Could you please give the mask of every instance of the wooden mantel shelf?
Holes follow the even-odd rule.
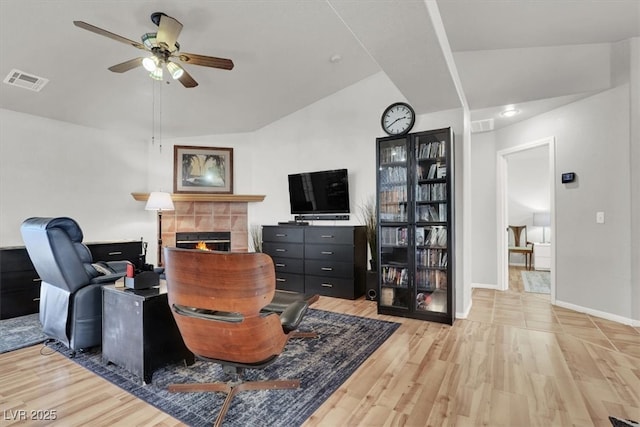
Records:
[[[191,202],[195,201],[202,202],[260,202],[264,200],[265,195],[250,195],[228,194],[213,194],[183,193],[174,193],[170,195],[174,202],[181,201],[186,201]],[[137,201],[147,201],[150,193],[131,193],[132,197]]]

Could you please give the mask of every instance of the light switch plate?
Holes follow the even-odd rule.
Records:
[[[596,223],[603,224],[605,223],[605,213],[601,211],[600,211],[596,213]]]

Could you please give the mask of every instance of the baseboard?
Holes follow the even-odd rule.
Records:
[[[572,310],[583,313],[620,323],[636,327],[640,327],[640,320],[636,320],[613,314],[580,306],[566,302],[556,300],[555,305]]]
[[[497,284],[491,284],[475,283],[471,283],[471,288],[491,289],[494,290],[500,290]]]
[[[455,317],[456,315],[456,319],[465,319],[467,318],[469,314],[473,303],[472,299],[471,299],[468,307],[466,308],[468,309],[463,312],[456,312]]]

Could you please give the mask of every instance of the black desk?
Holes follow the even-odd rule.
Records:
[[[194,363],[194,356],[185,346],[169,307],[166,290],[166,283],[162,281],[160,287],[142,290],[134,290],[107,285],[103,287],[103,321],[102,358],[104,363],[114,363],[141,377],[144,383],[150,383],[154,370],[169,363],[184,360],[190,365]]]

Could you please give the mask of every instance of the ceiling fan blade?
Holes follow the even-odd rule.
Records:
[[[177,55],[176,56],[182,61],[189,64],[197,65],[228,70],[233,69],[234,65],[233,61],[229,59],[207,56],[189,53],[182,52]]]
[[[73,21],[74,25],[78,27],[92,32],[112,39],[123,43],[128,44],[139,49],[146,50],[145,46],[138,42],[131,40],[108,31],[92,25],[82,21]]]
[[[130,70],[137,67],[141,66],[143,58],[136,58],[125,62],[118,64],[112,66],[108,68],[110,71],[118,73],[122,73]]]
[[[164,45],[164,47],[170,51],[175,50],[175,45],[178,37],[183,27],[181,23],[174,18],[171,17],[164,14],[161,14],[160,19],[159,28],[157,34],[157,41],[159,45]]]
[[[178,80],[182,83],[185,88],[190,88],[198,86],[198,84],[193,78],[187,71],[183,69],[183,73],[181,77]]]

